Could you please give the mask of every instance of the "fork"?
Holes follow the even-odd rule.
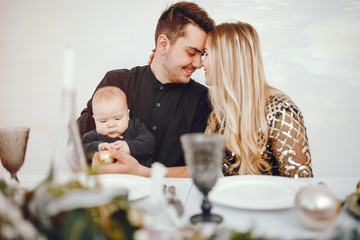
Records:
[[[171,186],[167,187],[167,185],[164,185],[164,194],[166,195],[167,200],[169,204],[173,204],[177,212],[179,218],[180,217],[183,215],[183,211],[184,211],[182,203],[176,195],[176,190],[175,186]],[[167,189],[170,195],[171,196],[167,196],[168,195],[166,189]]]

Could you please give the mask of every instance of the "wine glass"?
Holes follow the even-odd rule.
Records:
[[[15,180],[19,181],[16,174],[21,167],[23,165],[26,151],[29,133],[30,129],[25,127],[11,127],[9,128],[0,128],[0,155],[1,161],[6,170],[10,172],[11,178],[15,179]]]
[[[222,216],[211,213],[211,204],[208,198],[208,195],[216,183],[221,166],[223,156],[225,141],[224,135],[214,134],[210,135],[199,133],[192,133],[183,135],[180,137],[185,159],[187,165],[191,176],[195,185],[203,194],[203,201],[201,207],[203,213],[192,216],[190,220],[193,224],[200,222],[213,222],[220,223],[222,220]]]

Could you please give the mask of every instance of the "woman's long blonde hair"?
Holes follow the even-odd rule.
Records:
[[[210,71],[208,71],[210,82],[210,99],[213,106],[213,110],[209,118],[206,133],[213,133],[220,132],[225,134],[226,138],[226,145],[227,149],[236,154],[237,162],[234,167],[240,166],[239,170],[239,174],[260,174],[264,171],[271,169],[269,163],[262,159],[261,155],[264,149],[268,139],[268,127],[265,116],[265,110],[266,92],[267,84],[265,79],[263,63],[260,48],[260,44],[258,35],[255,29],[247,23],[238,22],[236,23],[226,23],[216,26],[214,30],[209,33],[210,45],[209,53],[210,61]]]

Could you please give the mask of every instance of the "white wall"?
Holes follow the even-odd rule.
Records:
[[[19,173],[43,173],[48,169],[56,138],[59,123],[60,99],[60,92],[62,84],[63,52],[66,45],[70,44],[75,51],[75,72],[78,114],[83,108],[106,71],[118,68],[128,68],[139,65],[145,65],[151,50],[154,46],[154,31],[158,17],[171,1],[153,0],[109,0],[105,1],[87,0],[54,0],[50,1],[32,0],[0,0],[0,126],[30,126],[31,130],[25,164]],[[360,176],[360,154],[358,153],[360,96],[360,2],[355,0],[344,1],[336,0],[304,0],[300,1],[268,0],[241,1],[237,0],[198,0],[198,4],[208,11],[217,23],[232,20],[239,20],[250,23],[258,30],[262,43],[262,47],[268,80],[272,85],[284,91],[293,98],[304,114],[311,148],[314,173],[317,177],[337,177]],[[200,82],[204,82],[203,71],[199,70],[193,77]],[[0,165],[0,174],[6,174],[4,169]]]

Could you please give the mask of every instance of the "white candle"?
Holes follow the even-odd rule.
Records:
[[[64,89],[71,90],[73,90],[74,84],[73,79],[74,61],[74,55],[73,51],[71,47],[67,46],[64,53],[64,67],[63,84]]]

